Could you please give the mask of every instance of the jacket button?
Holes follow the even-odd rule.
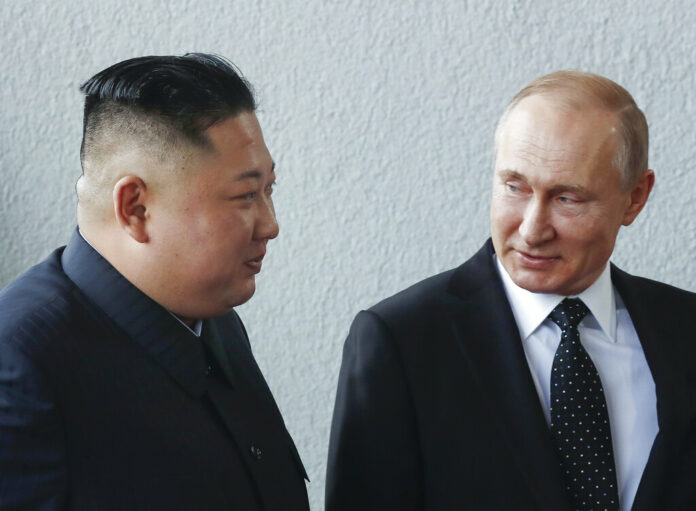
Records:
[[[258,461],[262,460],[262,450],[258,447],[257,446],[252,444],[250,448],[250,450],[252,457]]]

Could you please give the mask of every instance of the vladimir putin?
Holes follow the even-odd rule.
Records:
[[[459,267],[425,280],[357,315],[346,340],[331,434],[327,481],[327,510],[619,510],[696,509],[696,409],[694,405],[696,366],[696,294],[625,273],[609,262],[620,227],[631,225],[645,205],[655,181],[648,164],[648,127],[644,116],[627,91],[609,79],[589,73],[564,71],[539,77],[519,92],[504,112],[497,128],[491,204],[491,237],[476,255]]]

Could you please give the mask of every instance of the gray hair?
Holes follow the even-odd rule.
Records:
[[[515,95],[506,108],[498,123],[495,134],[495,150],[497,154],[502,131],[509,115],[522,99],[534,95],[557,94],[560,99],[572,106],[579,108],[589,105],[615,113],[620,123],[620,142],[612,163],[622,174],[622,184],[626,189],[635,184],[644,171],[648,169],[648,160],[649,138],[647,121],[643,113],[638,107],[628,91],[611,80],[596,74],[572,70],[561,70],[539,77],[531,82]]]

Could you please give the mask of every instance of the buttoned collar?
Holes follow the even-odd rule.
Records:
[[[551,312],[565,297],[561,295],[531,292],[518,286],[511,278],[498,258],[494,255],[497,269],[502,281],[509,302],[522,339],[526,339],[538,328]],[[588,326],[594,326],[602,329],[611,342],[616,342],[616,299],[610,273],[610,265],[607,263],[599,278],[589,287],[576,296],[585,303],[593,317],[587,317],[583,322]]]
[[[185,389],[194,396],[200,397],[204,391],[206,361],[202,345],[191,330],[168,311],[143,293],[122,275],[84,239],[76,229],[70,241],[63,252],[61,262],[66,275],[73,281],[84,295],[101,309],[123,333],[139,344]]]
[[[169,312],[175,319],[196,336],[200,338],[202,329],[202,320],[200,319],[196,320],[193,325],[189,326],[184,322],[177,316],[169,311]],[[78,226],[77,232],[84,243],[88,244],[97,254],[103,257],[93,245],[85,237],[82,232]]]

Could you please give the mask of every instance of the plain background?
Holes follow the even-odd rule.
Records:
[[[254,350],[303,457],[312,481],[309,490],[313,509],[322,509],[326,451],[343,339],[356,312],[422,278],[462,263],[487,239],[493,128],[506,102],[533,77],[558,69],[574,68],[602,73],[628,88],[648,117],[651,133],[651,164],[658,181],[646,209],[633,226],[621,232],[613,259],[622,269],[696,291],[695,237],[696,87],[696,3],[687,0],[573,1],[431,1],[207,0],[187,1],[3,0],[0,5],[2,23],[0,61],[0,288],[68,240],[75,223],[74,184],[79,175],[82,102],[79,85],[96,72],[122,59],[148,54],[180,54],[190,51],[216,52],[233,60],[256,88],[260,104],[259,116],[269,148],[279,167],[275,202],[281,228],[280,237],[271,243],[254,299],[238,309],[249,331]]]

